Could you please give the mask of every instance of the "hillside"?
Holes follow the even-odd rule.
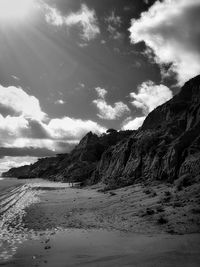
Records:
[[[183,184],[192,183],[199,179],[200,171],[200,76],[197,76],[186,83],[178,94],[166,103],[158,107],[148,115],[141,128],[136,131],[128,131],[122,132],[112,131],[99,137],[95,134],[89,133],[84,137],[71,153],[60,155],[56,156],[58,157],[41,159],[33,165],[18,168],[14,168],[3,174],[3,176],[28,178],[39,177],[55,180],[81,182],[92,184],[102,181],[108,188],[119,187],[132,184],[137,181],[152,181],[156,180],[172,182],[176,180]]]
[[[41,158],[34,164],[21,167],[17,168],[13,168],[6,172],[1,175],[7,177],[30,178],[44,178],[55,181],[80,182],[84,182],[90,179],[91,176],[98,164],[104,151],[105,151],[110,147],[117,144],[119,141],[124,140],[130,136],[134,131],[124,131],[118,132],[112,129],[106,133],[99,136],[90,132],[86,135],[74,149],[68,154],[60,154],[55,157]]]
[[[131,184],[138,180],[150,181],[155,180],[163,180],[171,182],[177,179],[187,179],[187,176],[195,180],[200,173],[200,75],[185,84],[179,94],[166,103],[158,107],[148,115],[141,128],[133,133],[128,140],[125,140],[114,147],[110,147],[103,155],[93,176],[97,180],[101,180],[105,183],[112,186],[121,186]]]

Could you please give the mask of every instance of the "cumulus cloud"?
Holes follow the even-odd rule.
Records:
[[[144,41],[147,47],[153,50],[154,54],[155,54],[154,59],[156,63],[160,64],[163,72],[162,64],[172,64],[167,73],[164,74],[170,75],[171,72],[176,73],[179,84],[182,85],[185,81],[200,73],[200,15],[200,0],[165,0],[161,2],[157,0],[147,12],[142,13],[140,19],[132,19],[130,30],[131,43],[136,43]]]
[[[146,115],[158,106],[164,103],[173,97],[172,93],[170,89],[164,85],[155,85],[152,81],[148,81],[143,83],[138,87],[138,93],[133,93],[135,92],[130,93],[131,98],[133,98],[132,105],[136,107],[137,108],[142,109],[143,113]]]
[[[24,129],[27,129],[28,125],[28,123],[26,119],[22,117],[10,117],[12,116],[3,117],[0,113],[0,143],[1,147],[2,145],[6,146],[10,144],[12,144],[13,140],[14,140],[17,138],[21,137],[22,133]]]
[[[119,118],[130,112],[130,110],[127,105],[120,101],[113,104],[115,105],[113,106],[110,105],[106,102],[105,97],[107,93],[107,92],[105,89],[97,87],[95,89],[97,93],[99,98],[93,101],[93,102],[96,106],[99,112],[97,115],[100,118],[106,120],[114,120]]]
[[[85,134],[91,131],[97,134],[100,134],[106,131],[106,129],[95,122],[90,120],[84,120],[66,117],[65,117],[61,119],[52,119],[47,126],[47,128],[51,134],[52,138],[59,139],[78,139],[82,138]]]
[[[68,144],[72,144],[73,145],[79,141],[85,134],[91,131],[97,134],[100,134],[106,131],[106,129],[95,122],[91,120],[84,120],[66,117],[62,118],[55,118],[50,120],[48,124],[40,121],[36,121],[28,119],[21,117],[12,117],[10,116],[4,117],[0,114],[0,146],[5,147],[19,147],[23,148],[27,147],[48,148],[54,151],[63,149],[57,145],[61,142]]]
[[[33,96],[28,95],[22,88],[13,86],[7,87],[0,85],[0,105],[9,109],[15,112],[16,114],[21,115],[28,118],[32,118],[36,119],[41,120],[45,119],[46,115],[41,109],[40,104],[37,98]]]
[[[55,8],[46,5],[46,10],[47,12],[45,16],[48,23],[50,23],[56,26],[60,26],[64,25],[69,27],[78,26],[82,28],[82,32],[81,36],[82,40],[87,41],[89,41],[96,38],[97,35],[100,34],[100,29],[98,23],[98,21],[95,10],[91,9],[90,9],[86,6],[88,5],[82,4],[80,10],[77,12],[64,16]]]
[[[0,113],[0,145],[4,145],[9,146],[13,145],[18,147],[31,146],[31,144],[40,147],[47,146],[45,147],[51,146],[53,150],[54,141],[58,141],[69,142],[76,140],[80,140],[85,134],[91,131],[97,134],[100,134],[106,131],[106,129],[95,122],[91,120],[84,120],[66,117],[62,118],[56,118],[49,120],[49,123],[27,119],[21,116],[17,117],[10,117],[12,116],[3,117]]]
[[[47,114],[42,111],[39,101],[36,97],[28,95],[22,88],[11,87],[5,88],[1,85],[0,90],[0,157],[7,156],[26,156],[24,155],[33,156],[48,156],[57,153],[69,152],[74,146],[84,135],[90,131],[99,134],[106,131],[106,129],[95,122],[91,120],[85,120],[67,117],[61,118],[48,118]],[[10,109],[12,109],[12,114],[10,114]]]
[[[46,20],[49,24],[51,24],[55,26],[63,26],[61,25],[65,24],[65,17],[63,16],[62,15],[59,10],[48,5],[45,5],[46,12],[45,16]]]
[[[129,118],[125,120],[122,126],[122,130],[136,130],[140,127],[141,127],[146,117],[144,116],[142,117],[136,117],[135,119]]]
[[[98,97],[104,99],[107,93],[107,92],[108,91],[103,88],[98,87],[96,88],[95,89],[97,93]]]

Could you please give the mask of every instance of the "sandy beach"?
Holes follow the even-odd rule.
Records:
[[[200,249],[199,216],[195,209],[191,193],[195,188],[187,191],[189,202],[183,203],[180,192],[178,196],[169,185],[155,185],[147,190],[142,184],[127,187],[103,193],[101,185],[82,189],[76,188],[69,188],[67,184],[55,183],[38,180],[31,180],[18,187],[15,197],[15,203],[1,217],[1,256],[0,265],[21,267],[26,266],[144,266],[199,266],[200,262],[199,249]],[[171,196],[170,200],[166,201],[166,195]]]

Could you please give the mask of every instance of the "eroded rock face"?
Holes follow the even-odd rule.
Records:
[[[45,177],[49,179],[71,181],[86,181],[91,184],[101,181],[105,183],[109,187],[117,187],[131,184],[138,180],[151,181],[155,180],[168,181],[172,182],[184,175],[192,178],[200,175],[200,75],[185,84],[179,94],[169,101],[158,107],[148,115],[141,128],[136,131],[112,131],[99,137],[91,132],[85,136],[70,154],[61,155],[53,158],[42,159],[30,166],[23,169],[23,175],[30,177]],[[19,169],[13,169],[4,175],[11,176],[15,176],[20,173]]]
[[[7,172],[2,175],[8,177],[31,178],[44,178],[56,181],[80,182],[84,182],[92,177],[92,175],[95,170],[97,165],[100,160],[103,153],[109,147],[116,144],[121,140],[129,136],[133,131],[126,131],[118,132],[117,131],[104,134],[100,137],[93,133],[89,132],[71,152],[72,153],[57,155],[56,157],[44,158],[40,159],[35,163],[31,165],[18,168],[12,168]]]
[[[149,114],[141,128],[130,136],[128,140],[122,142],[113,147],[111,147],[103,153],[102,157],[93,176],[95,181],[102,180],[111,187],[131,184],[137,180],[162,180],[173,181],[184,174],[189,174],[192,176],[196,176],[200,174],[200,75],[186,83],[179,94],[169,101],[156,109]]]

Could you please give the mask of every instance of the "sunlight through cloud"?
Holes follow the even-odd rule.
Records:
[[[29,13],[33,4],[34,0],[0,0],[0,21],[6,20],[9,21],[21,19],[24,19]]]

